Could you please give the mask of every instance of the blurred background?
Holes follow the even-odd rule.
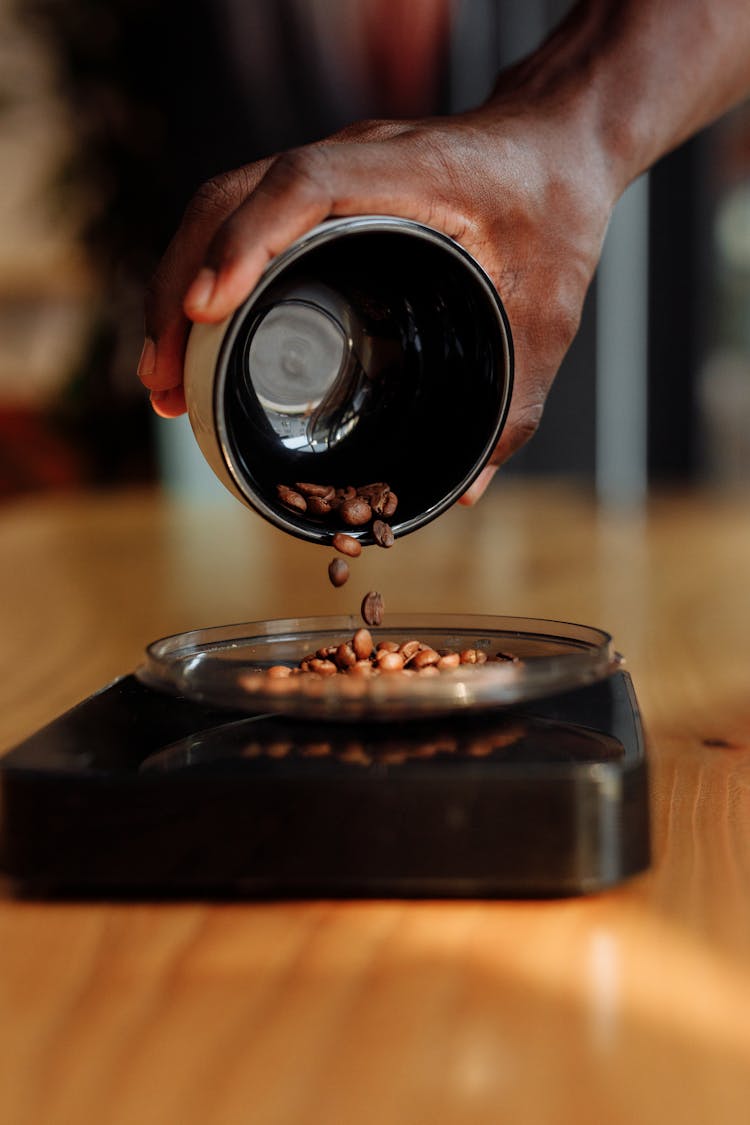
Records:
[[[220,492],[195,447],[185,419],[167,423],[153,418],[134,373],[142,341],[142,304],[144,287],[195,188],[208,177],[270,152],[316,139],[361,116],[402,116],[465,109],[487,96],[497,70],[533,48],[571,5],[557,0],[186,0],[156,4],[144,0],[0,0],[0,463],[0,500],[39,490],[113,487],[154,480],[181,494]],[[652,484],[702,482],[730,490],[750,483],[750,106],[746,104],[665,159],[630,189],[619,206],[577,338],[554,387],[540,432],[504,474],[552,474],[576,478],[610,502],[636,502]]]

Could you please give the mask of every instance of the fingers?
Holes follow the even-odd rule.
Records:
[[[269,261],[328,216],[375,213],[399,215],[435,225],[458,239],[467,221],[444,201],[429,183],[436,164],[435,144],[426,143],[420,132],[405,125],[375,124],[369,129],[376,139],[331,141],[298,149],[218,178],[203,187],[192,202],[152,282],[146,301],[146,342],[137,373],[154,395],[153,404],[158,413],[169,416],[184,409],[184,401],[176,390],[181,386],[185,347],[191,321],[218,323],[237,309],[252,291]]]
[[[311,146],[283,154],[271,166],[255,189],[216,231],[201,267],[185,297],[184,310],[193,321],[218,322],[233,312],[252,291],[269,261],[310,229],[329,217],[373,213],[397,215],[438,225],[456,238],[464,217],[450,214],[446,205],[438,221],[435,212],[436,195],[428,179],[429,160],[421,161],[420,143],[411,132],[408,145],[402,144],[405,134],[366,143],[345,141]]]
[[[302,150],[302,155],[292,152],[280,157],[253,191],[216,231],[200,263],[200,267],[185,296],[184,311],[192,321],[215,322],[222,320],[237,308],[252,291],[269,261],[298,237],[331,214],[332,199],[326,183],[325,160],[314,156],[312,150]]]
[[[270,161],[265,162],[218,177],[205,185],[194,197],[152,280],[147,293],[145,307],[145,340],[138,366],[138,377],[151,392],[151,401],[156,412],[165,417],[173,417],[185,411],[184,398],[181,390],[185,347],[190,323],[183,310],[184,295],[204,259],[211,241],[222,224],[266,170]]]
[[[537,398],[533,398],[511,409],[508,420],[492,456],[491,463],[484,468],[469,488],[459,499],[459,504],[472,507],[484,494],[491,483],[498,468],[503,464],[531,438],[538,428],[542,415],[544,403]]]
[[[493,465],[489,465],[484,468],[476,479],[466,492],[460,497],[458,503],[464,506],[473,506],[482,496],[490,484],[497,470],[497,466]]]

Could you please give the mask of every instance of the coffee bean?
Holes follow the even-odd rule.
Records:
[[[370,591],[365,596],[361,605],[361,614],[364,621],[368,626],[379,626],[382,624],[384,609],[384,602],[381,594],[376,591]]]
[[[379,515],[383,514],[384,509],[387,499],[390,494],[390,491],[386,483],[381,486],[374,486],[367,497],[374,512]]]
[[[336,649],[335,661],[339,669],[346,669],[351,667],[356,663],[358,659],[353,646],[351,643],[343,643]]]
[[[347,674],[351,676],[362,677],[373,675],[373,667],[369,659],[360,659],[349,669]]]
[[[306,496],[311,497],[324,498],[329,500],[335,495],[335,490],[333,486],[301,482],[296,482],[295,487],[298,491]]]
[[[333,675],[349,677],[351,682],[341,684],[342,695],[358,699],[366,689],[359,681],[363,677],[394,673],[404,678],[434,676],[469,664],[482,666],[489,658],[483,649],[471,648],[460,651],[449,648],[433,649],[430,645],[415,638],[400,642],[388,639],[380,640],[376,649],[369,629],[361,627],[347,640],[323,645],[314,653],[304,656],[297,666],[274,665],[264,671],[250,670],[242,676],[242,685],[248,692],[261,691],[283,696],[293,690],[293,677],[316,673],[306,689],[318,696],[325,691],[321,678]],[[379,618],[373,624],[381,624],[383,611],[382,595],[372,590],[363,601],[363,612]],[[498,652],[491,660],[508,661],[521,664],[523,659],[510,652]]]
[[[307,510],[307,503],[303,495],[284,485],[279,484],[277,487],[277,493],[282,503],[291,508],[303,512]]]
[[[327,515],[331,510],[331,503],[323,497],[315,496],[309,496],[307,499],[307,510],[314,515]]]
[[[360,486],[356,490],[358,494],[370,500],[370,498],[378,494],[384,490],[388,490],[389,486],[384,482],[374,482],[372,483]]]
[[[420,642],[415,639],[403,643],[399,649],[405,663],[410,662],[420,650]]]
[[[345,560],[337,557],[332,560],[328,567],[328,573],[330,581],[333,586],[338,588],[345,584],[349,577],[349,567]]]
[[[383,506],[382,515],[388,518],[392,517],[394,515],[398,505],[398,496],[390,490]]]
[[[390,548],[394,543],[395,538],[392,529],[388,524],[381,520],[375,520],[372,525],[373,535],[378,545],[385,548]]]
[[[373,650],[373,639],[368,629],[360,628],[354,634],[352,640],[352,646],[356,656],[359,661],[368,659]]]
[[[360,556],[362,551],[362,545],[357,539],[343,532],[336,533],[332,540],[332,545],[335,550],[350,557],[355,558]]]
[[[372,511],[368,502],[361,497],[353,497],[355,498],[344,500],[339,509],[340,516],[344,523],[350,526],[362,526],[370,521],[372,517]]]

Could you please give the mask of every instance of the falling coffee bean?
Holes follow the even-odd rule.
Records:
[[[371,626],[381,626],[384,612],[384,602],[381,594],[376,591],[370,591],[365,596],[361,605],[361,615],[366,625]]]
[[[359,540],[345,533],[341,532],[333,536],[332,545],[335,550],[350,557],[355,558],[360,556],[362,551],[362,546]]]
[[[349,577],[349,567],[345,560],[337,557],[332,560],[328,568],[329,579],[334,587],[340,587],[344,585]]]
[[[377,544],[384,548],[390,548],[394,543],[394,534],[391,527],[385,522],[381,520],[374,520],[372,527],[373,535]]]

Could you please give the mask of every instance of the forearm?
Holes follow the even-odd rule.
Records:
[[[594,146],[605,165],[616,195],[659,158],[750,94],[750,0],[582,0],[537,52],[502,74],[485,110],[507,120],[508,110],[527,114],[532,107],[569,126],[590,152]]]

